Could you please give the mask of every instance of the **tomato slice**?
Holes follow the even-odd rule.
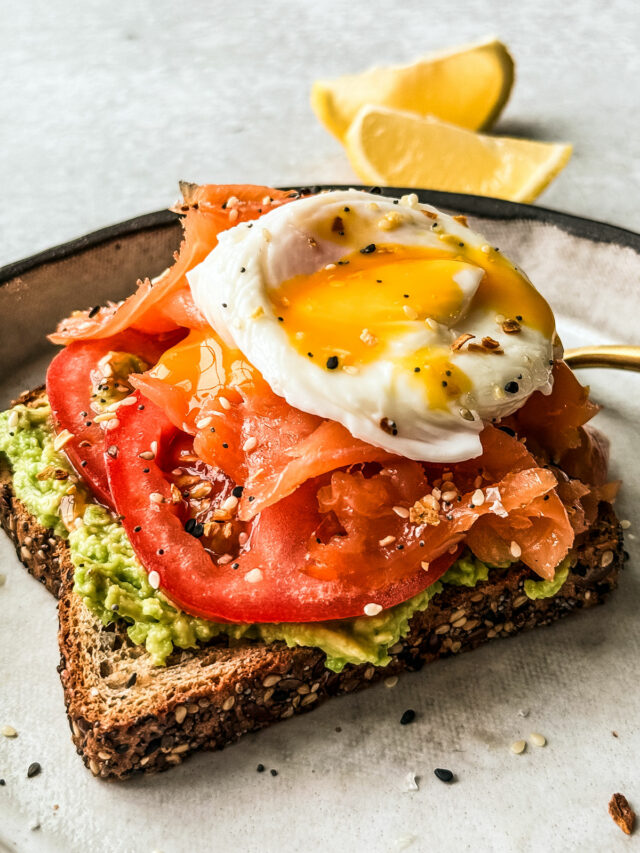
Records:
[[[172,463],[169,451],[178,431],[160,409],[137,392],[139,403],[119,410],[119,425],[110,432],[110,441],[118,451],[106,457],[109,482],[117,510],[138,558],[165,594],[183,610],[219,622],[312,622],[363,615],[365,605],[372,602],[387,608],[414,596],[436,581],[459,555],[455,537],[448,542],[449,548],[426,569],[421,568],[418,542],[414,556],[406,561],[405,574],[385,584],[383,573],[360,584],[357,574],[325,580],[314,576],[306,569],[310,542],[315,540],[327,516],[319,512],[317,494],[322,482],[312,479],[247,523],[247,541],[231,559],[215,562],[200,540],[186,531],[180,502],[164,469]],[[158,448],[154,459],[143,458],[153,453],[152,448]],[[371,555],[363,554],[358,557],[363,564]]]
[[[119,335],[97,341],[73,343],[58,353],[51,362],[47,372],[46,387],[57,431],[67,430],[73,435],[64,446],[64,450],[73,466],[87,479],[97,499],[108,506],[113,506],[104,461],[104,430],[93,420],[95,413],[91,404],[92,374],[101,358],[113,351],[130,353],[139,357],[149,364],[155,363],[166,348],[176,341],[176,334],[162,338],[153,338],[134,331],[128,331]]]

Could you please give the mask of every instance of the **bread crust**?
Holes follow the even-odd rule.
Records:
[[[60,672],[74,745],[93,774],[105,779],[122,779],[138,772],[154,772],[170,768],[198,749],[222,749],[246,733],[312,709],[331,696],[357,691],[383,678],[414,670],[436,659],[474,649],[486,641],[550,623],[574,611],[601,603],[615,586],[624,557],[621,527],[610,505],[601,503],[596,524],[578,539],[574,548],[576,562],[560,592],[551,598],[532,601],[524,594],[524,582],[532,573],[520,563],[472,588],[448,586],[411,620],[409,634],[391,650],[392,662],[386,667],[347,665],[340,675],[325,669],[323,652],[313,648],[287,648],[284,643],[266,644],[247,640],[230,642],[223,638],[203,648],[173,654],[166,667],[153,667],[145,650],[131,644],[122,628],[111,626],[105,629],[73,590],[73,569],[66,544],[40,525],[13,494],[10,471],[0,462],[0,522],[14,543],[19,560],[59,599]],[[23,403],[36,398],[37,391],[20,398]]]

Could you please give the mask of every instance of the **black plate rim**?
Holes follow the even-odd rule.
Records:
[[[640,234],[614,225],[553,209],[488,197],[466,194],[411,188],[385,187],[372,189],[382,195],[395,196],[413,192],[417,193],[421,202],[465,214],[491,219],[537,221],[554,225],[575,236],[586,238],[594,242],[621,245],[640,253]],[[63,260],[118,239],[172,225],[179,221],[179,215],[169,210],[160,210],[108,226],[14,262],[0,268],[0,286],[42,265]],[[352,188],[371,191],[371,187],[354,184],[337,185],[315,185],[310,189],[317,191],[332,189],[342,190]],[[302,187],[286,187],[298,191]]]

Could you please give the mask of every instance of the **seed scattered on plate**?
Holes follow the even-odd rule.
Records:
[[[39,762],[34,762],[29,765],[27,772],[27,777],[32,778],[40,774],[42,769]]]
[[[408,772],[404,778],[403,783],[402,790],[405,792],[410,792],[419,790],[416,774],[412,772]]]
[[[384,682],[385,687],[389,688],[390,689],[396,686],[398,682],[398,676],[390,676],[385,679]]]
[[[454,777],[453,773],[449,769],[441,768],[436,768],[434,771],[434,775],[441,781],[446,783],[450,783]]]
[[[530,735],[530,740],[533,745],[537,747],[544,747],[547,742],[545,736],[539,733],[532,732]]]
[[[631,521],[627,519],[624,519],[620,521],[620,527],[623,529],[629,529],[631,526]]]
[[[403,713],[400,719],[400,724],[404,726],[410,724],[415,720],[416,714],[415,710],[411,709],[406,709]]]
[[[15,738],[19,735],[17,731],[12,725],[3,725],[0,732],[4,737],[9,738]]]
[[[510,749],[513,754],[520,754],[524,752],[526,748],[526,740],[519,740],[511,743]]]

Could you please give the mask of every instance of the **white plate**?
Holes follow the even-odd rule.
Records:
[[[631,560],[607,606],[578,614],[550,628],[487,645],[472,654],[446,660],[403,678],[393,690],[380,686],[326,704],[312,713],[247,737],[221,753],[198,755],[170,772],[124,783],[104,783],[93,778],[76,755],[70,740],[58,676],[55,602],[25,573],[5,536],[0,536],[1,561],[8,582],[1,590],[0,724],[10,723],[20,731],[17,740],[0,738],[0,775],[7,783],[0,791],[0,850],[129,853],[216,851],[477,851],[625,851],[629,842],[606,813],[610,795],[621,790],[640,811],[640,670],[638,549],[633,524],[626,537]],[[522,266],[555,307],[564,344],[640,342],[640,255],[632,248],[585,239],[544,221],[473,218],[472,223]],[[620,517],[634,519],[639,501],[640,467],[637,451],[640,375],[590,370],[582,376],[605,409],[596,420],[612,439],[613,474],[626,480],[618,506]],[[16,300],[16,316],[2,315],[2,337],[8,334],[31,304],[37,341],[22,333],[26,361],[18,371],[14,362],[0,393],[3,403],[17,390],[41,380],[47,357],[38,348],[42,325],[54,326],[54,317],[28,285],[37,271],[27,265],[11,284]],[[122,278],[122,265],[105,262],[105,273],[88,294],[75,292],[78,305],[100,300],[118,276],[120,292],[130,287]],[[137,272],[154,274],[164,263],[167,235],[175,236],[166,219],[143,254],[149,261]],[[48,278],[65,290],[95,247],[71,261],[50,260]],[[541,731],[549,744],[514,757],[508,749],[511,741]],[[449,767],[456,775],[456,784],[444,785],[433,776],[434,767]],[[409,706],[419,712],[413,725],[399,726],[401,713]],[[407,773],[417,774],[419,791],[402,792]],[[42,763],[42,774],[27,780],[25,769],[33,760]],[[278,777],[255,772],[258,762],[278,770]]]

